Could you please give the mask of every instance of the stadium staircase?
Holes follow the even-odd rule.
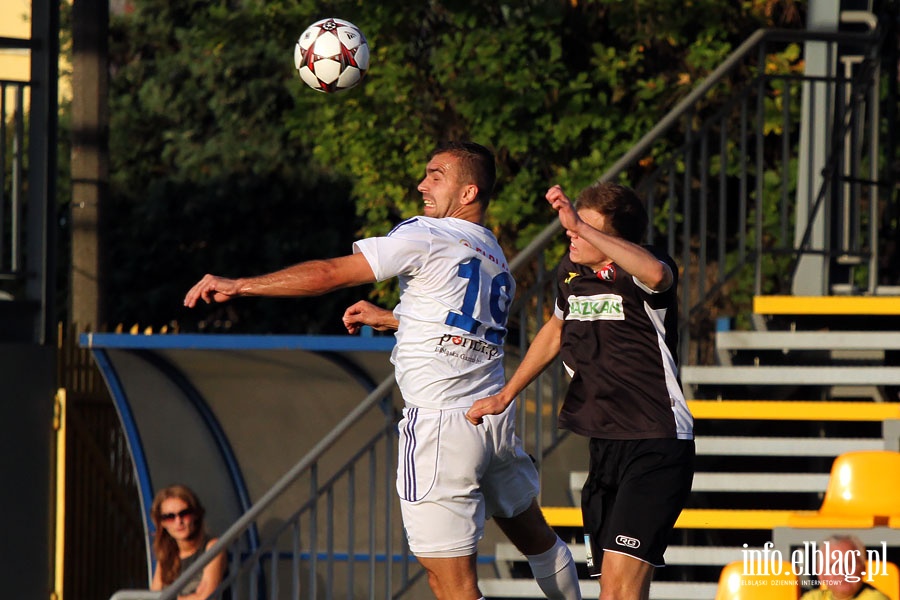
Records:
[[[884,150],[877,141],[888,114],[880,110],[882,45],[889,32],[878,26],[870,31],[826,33],[762,29],[751,36],[600,178],[606,180],[626,179],[646,198],[652,218],[650,242],[665,247],[680,264],[681,359],[683,383],[696,419],[698,470],[688,508],[681,514],[665,568],[658,570],[650,592],[653,600],[713,599],[721,567],[766,544],[792,511],[814,509],[820,505],[833,458],[844,452],[861,449],[896,449],[900,435],[900,367],[897,362],[900,292],[884,258],[897,226],[872,207],[896,206],[893,176],[883,174]],[[393,489],[399,395],[388,378],[222,536],[210,552],[228,552],[229,574],[215,597],[227,592],[233,598],[430,597],[423,573],[406,548]],[[581,566],[584,597],[597,597],[598,585],[584,575],[578,497],[586,466],[585,441],[557,430],[555,420],[566,382],[558,363],[537,379],[519,398],[519,433],[543,474],[545,514],[570,545]],[[552,265],[544,264],[545,250],[565,237],[555,222],[510,262],[521,290],[512,311],[507,353],[511,371],[551,309],[554,298]],[[480,548],[479,571],[488,598],[541,598],[521,555],[492,533]],[[113,600],[168,599],[205,564],[202,558],[166,591],[120,590]],[[826,289],[808,299],[794,290],[799,276],[809,275],[809,259],[825,277]],[[839,232],[819,237],[816,222],[836,222],[838,209],[852,217]],[[297,506],[295,513],[273,525],[265,516],[274,504]],[[820,121],[827,135],[805,145],[804,125]],[[248,545],[244,532],[258,525],[264,541]],[[348,460],[331,460],[334,449],[359,448]],[[823,72],[806,72],[814,56],[827,57]],[[806,229],[794,222],[799,203],[809,218]],[[821,164],[813,156],[813,146],[825,149]],[[361,422],[379,425],[358,436]],[[855,12],[846,19],[866,21]]]

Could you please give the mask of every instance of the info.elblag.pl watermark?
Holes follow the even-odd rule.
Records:
[[[744,585],[763,585],[766,580],[753,580],[752,576],[791,575],[796,576],[802,586],[818,586],[831,580],[858,582],[864,577],[866,581],[870,582],[879,575],[887,575],[886,564],[887,543],[882,540],[880,549],[867,549],[864,557],[859,550],[853,549],[843,551],[837,548],[832,548],[828,541],[820,543],[806,541],[802,547],[794,549],[787,561],[780,550],[774,549],[773,542],[766,542],[761,549],[750,549],[748,544],[743,544],[743,575],[751,579],[745,581]],[[859,566],[865,566],[864,570],[860,570]]]

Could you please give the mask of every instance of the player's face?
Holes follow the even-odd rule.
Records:
[[[570,258],[574,263],[588,266],[597,272],[612,261],[598,249],[572,232],[566,231],[570,239],[569,254]],[[607,228],[605,216],[592,209],[581,209],[577,211],[580,218],[597,230],[611,235],[615,235],[613,231]]]
[[[427,165],[425,176],[419,184],[417,188],[422,195],[424,204],[423,213],[427,217],[441,218],[451,215],[458,208],[466,186],[459,182],[459,158],[449,153],[441,153],[434,156]]]

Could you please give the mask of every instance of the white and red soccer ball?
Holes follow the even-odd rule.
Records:
[[[328,18],[316,22],[308,27],[300,36],[295,46],[294,55],[294,62],[302,80],[313,89],[321,92],[330,93],[352,88],[362,80],[369,66],[369,50],[367,41],[362,31],[350,22],[335,18]]]

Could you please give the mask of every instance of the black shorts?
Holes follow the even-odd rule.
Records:
[[[665,566],[664,555],[674,525],[690,494],[694,469],[695,446],[693,440],[666,439],[618,440],[590,439],[590,470],[582,491],[582,507],[588,567],[591,576],[599,576],[604,551],[627,554],[657,567]]]

